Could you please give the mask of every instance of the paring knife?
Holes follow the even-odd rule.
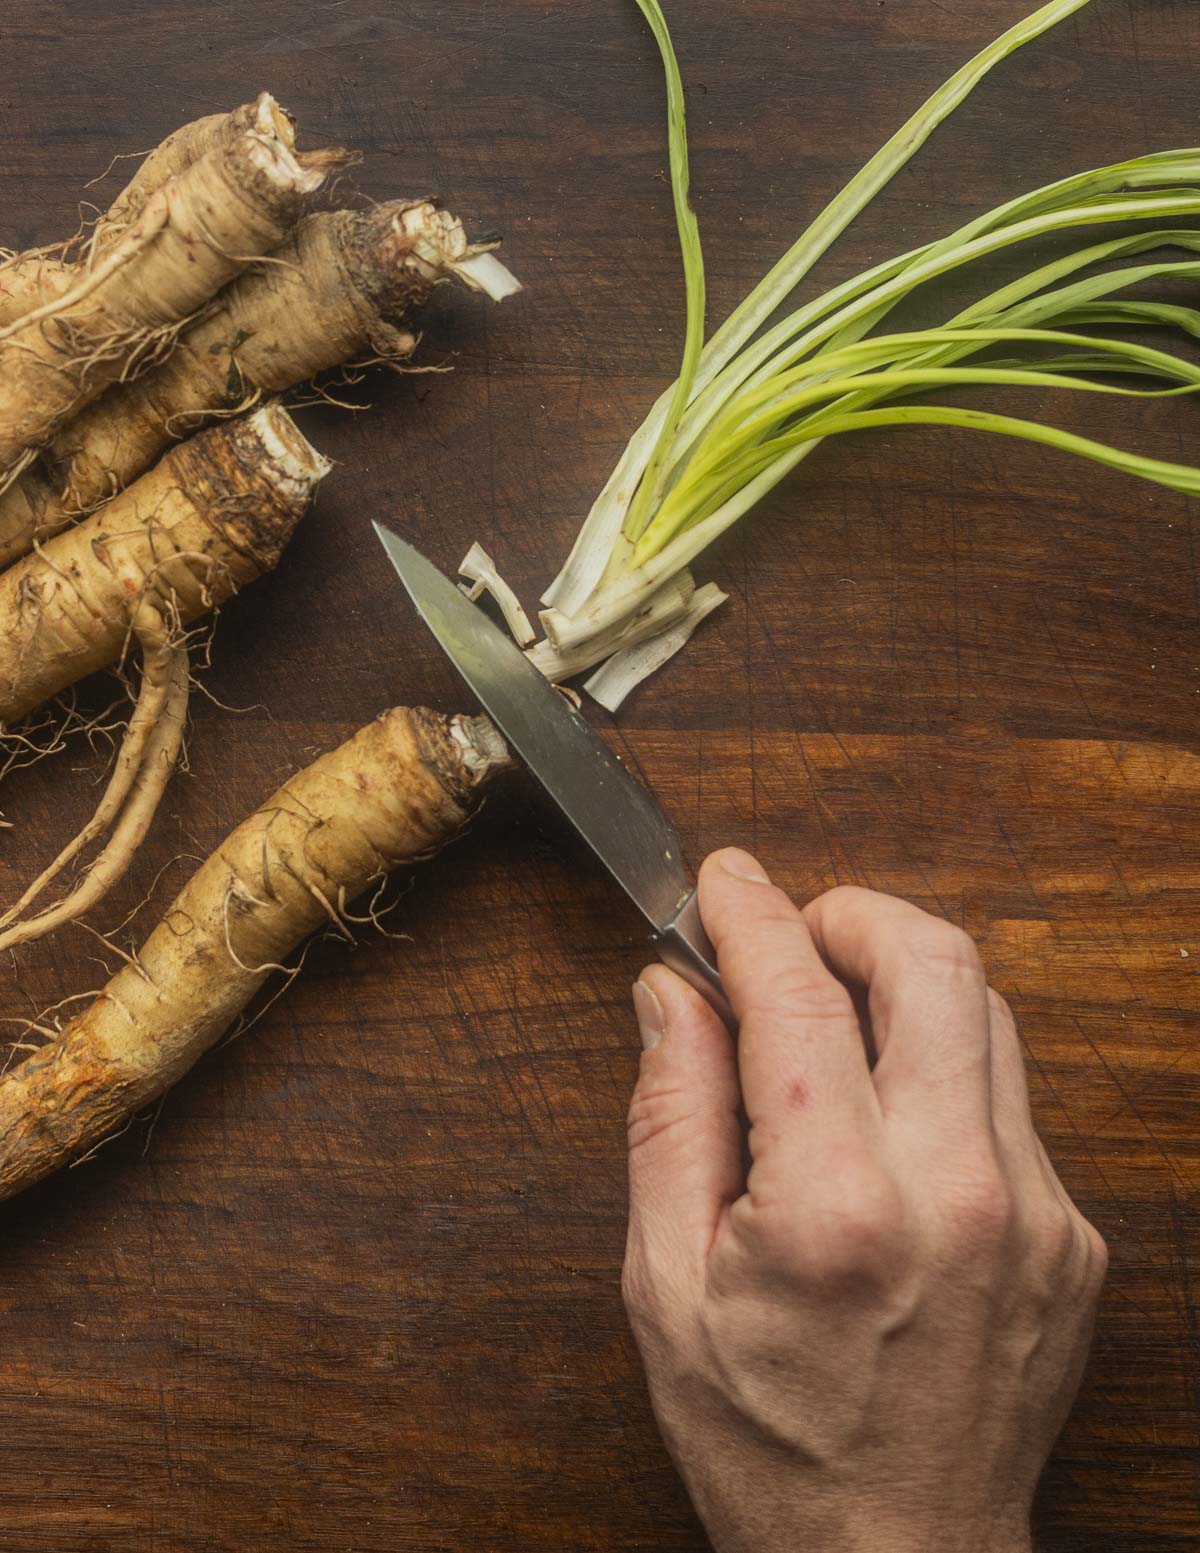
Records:
[[[683,864],[678,834],[657,802],[614,756],[569,701],[532,665],[514,642],[418,551],[375,522],[379,539],[422,618],[510,745],[653,928],[658,956],[699,991],[731,1026],[734,1020],[716,967],[715,953],[701,923],[695,890]]]

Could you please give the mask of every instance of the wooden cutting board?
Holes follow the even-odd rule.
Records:
[[[301,981],[97,1158],[0,1211],[0,1549],[420,1553],[705,1547],[653,1425],[617,1291],[624,1226],[623,1114],[637,1064],[627,988],[645,957],[636,922],[523,780],[511,777],[454,851],[415,876],[391,923],[410,937],[314,946]],[[916,429],[830,445],[700,568],[734,595],[685,656],[602,728],[675,815],[693,861],[725,842],[751,846],[799,897],[847,880],[906,895],[968,927],[1022,1021],[1038,1123],[1066,1183],[1109,1240],[1113,1263],[1092,1368],[1040,1500],[1043,1552],[1181,1553],[1200,1537],[1200,1250],[1199,529],[1193,504],[1036,449]],[[496,311],[465,295],[441,295],[422,354],[452,374],[370,380],[371,413],[305,412],[305,429],[339,464],[281,568],[223,612],[182,778],[105,926],[154,890],[130,940],[192,866],[292,768],[395,701],[458,708],[464,698],[435,646],[400,609],[368,519],[393,521],[447,567],[478,537],[531,601],[552,573],[620,448],[678,359],[681,310],[656,60],[630,0],[160,2],[7,0],[0,68],[2,240],[21,247],[67,234],[85,181],[190,117],[271,89],[298,114],[308,140],[361,146],[363,195],[439,192],[477,231],[499,228],[527,292]],[[709,249],[713,317],[722,317],[893,128],[968,55],[1029,9],[1032,0],[692,0],[672,6],[692,109],[697,206]],[[821,285],[941,233],[1012,194],[1085,167],[1194,140],[1200,11],[1169,0],[1102,0],[996,74],[819,269]],[[100,759],[81,748],[5,783],[0,893],[8,899],[91,794]],[[0,1013],[14,1018],[99,983],[98,944],[78,930],[5,964]],[[1195,405],[1045,405],[1062,424],[1175,459],[1199,454]],[[912,312],[931,321],[1011,271],[1000,263]]]

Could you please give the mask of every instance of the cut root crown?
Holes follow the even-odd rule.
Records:
[[[474,244],[469,241],[461,221],[434,201],[420,200],[402,203],[393,220],[393,229],[404,264],[412,277],[418,277],[430,287],[449,278],[456,278],[473,290],[484,293],[498,303],[522,290],[519,280],[494,255],[499,239]]]
[[[317,451],[302,434],[292,417],[279,401],[272,401],[246,416],[246,431],[261,443],[266,477],[288,504],[307,503],[316,486],[333,468],[332,462]]]

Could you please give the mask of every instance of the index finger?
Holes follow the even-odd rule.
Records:
[[[787,1117],[789,1135],[797,1122],[852,1116],[861,1120],[878,1115],[860,1024],[850,993],[823,961],[800,911],[747,853],[732,849],[710,856],[701,869],[699,887],[700,912],[717,951],[720,973],[739,1025],[738,1052],[743,1102],[759,1140],[774,1138]]]

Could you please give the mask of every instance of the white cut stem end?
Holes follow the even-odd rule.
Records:
[[[275,185],[284,189],[294,189],[301,193],[311,193],[320,188],[325,181],[326,171],[318,167],[304,168],[289,147],[277,134],[273,126],[269,136],[256,130],[247,131],[251,158]]]
[[[485,293],[493,302],[500,302],[522,290],[521,282],[491,252],[475,252],[453,263],[453,273],[471,289]]]
[[[504,769],[512,765],[513,761],[503,737],[490,720],[483,716],[471,717],[459,716],[452,719],[449,732],[452,740],[462,751],[463,766],[474,776],[481,779],[493,771]]]
[[[667,580],[640,608],[618,624],[589,638],[569,650],[559,651],[549,638],[531,649],[527,656],[546,677],[557,683],[584,672],[621,651],[660,634],[687,613],[695,592],[695,584],[690,572],[684,569]]]
[[[500,576],[492,557],[477,543],[471,547],[458,569],[460,575],[466,577],[471,585],[461,587],[473,603],[484,591],[488,592],[498,605],[512,634],[520,646],[525,647],[534,640],[536,634],[513,589]]]
[[[729,597],[716,584],[708,584],[697,591],[685,616],[659,635],[620,651],[585,682],[584,689],[609,712],[616,712],[628,695],[646,679],[658,671],[685,646],[700,623]]]
[[[256,101],[255,128],[258,133],[268,138],[274,136],[290,151],[295,149],[295,125],[271,94],[264,91]]]

